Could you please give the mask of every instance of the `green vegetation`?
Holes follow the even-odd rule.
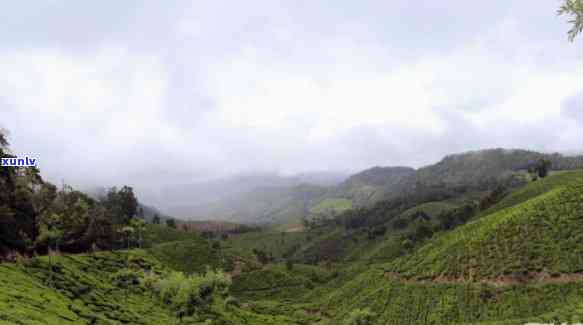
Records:
[[[144,234],[144,247],[151,247],[155,245],[172,241],[184,241],[199,238],[200,236],[194,233],[182,231],[175,228],[167,227],[157,224],[146,224],[146,228]]]
[[[331,212],[341,212],[352,208],[352,201],[347,199],[341,198],[327,198],[322,201],[310,209],[310,212],[314,214],[325,214]]]
[[[82,255],[53,256],[52,267],[47,256],[0,265],[0,285],[7,290],[0,291],[0,324],[20,321],[26,324],[110,324],[123,323],[142,324],[201,323],[207,320],[220,324],[520,324],[531,321],[548,322],[556,320],[574,322],[583,320],[583,252],[580,221],[583,217],[583,171],[554,174],[508,192],[497,190],[407,206],[386,203],[370,210],[357,210],[384,222],[377,226],[347,227],[340,216],[307,232],[284,232],[262,231],[207,237],[158,225],[146,224],[143,235],[144,250],[105,252]],[[455,216],[464,210],[467,201],[484,208],[465,217],[467,221],[449,230],[440,229],[443,216]],[[420,241],[407,243],[409,234],[424,223],[436,231]],[[394,229],[391,222],[397,219],[408,220],[404,229]],[[377,229],[384,224],[384,233]],[[231,272],[230,276],[220,270]]]
[[[134,250],[129,252],[99,253],[84,255],[69,255],[59,257],[53,269],[55,273],[53,286],[46,285],[49,275],[47,269],[48,259],[44,257],[24,260],[20,263],[5,263],[0,265],[0,324],[173,324],[179,321],[183,324],[204,324],[208,322],[222,324],[287,324],[292,322],[290,317],[278,315],[262,315],[250,309],[242,309],[227,298],[231,281],[229,276],[221,272],[208,271],[187,276],[182,273],[168,270],[153,257],[143,250]]]
[[[367,325],[372,324],[375,314],[370,311],[370,309],[366,308],[364,309],[356,309],[351,312],[343,323],[343,324],[348,325]]]
[[[583,218],[583,196],[582,185],[571,185],[564,188],[557,189],[513,207],[498,212],[444,234],[421,248],[412,256],[394,262],[394,270],[408,277],[436,277],[441,276],[468,279],[492,278],[503,275],[526,276],[532,273],[542,272],[552,274],[583,272],[583,248],[578,243],[583,242],[581,218]]]
[[[402,218],[407,219],[411,218],[412,216],[421,211],[427,214],[431,218],[436,218],[440,214],[454,209],[460,206],[452,202],[444,201],[439,201],[437,202],[429,202],[421,204],[405,211],[401,215]]]
[[[280,299],[296,300],[300,301],[303,294],[318,285],[323,284],[334,277],[334,273],[321,267],[301,264],[295,264],[292,269],[288,269],[284,264],[274,264],[263,268],[246,272],[235,278],[233,284],[232,290],[234,294],[247,299],[256,298],[276,297]]]
[[[196,313],[208,309],[214,293],[225,296],[228,292],[231,281],[230,277],[220,271],[216,272],[207,270],[206,273],[199,275],[196,274],[187,276],[180,272],[172,272],[165,277],[158,278],[151,275],[144,281],[155,292],[162,303],[169,305],[175,310],[181,320],[186,316],[192,316]]]
[[[304,232],[253,232],[229,237],[225,244],[225,248],[234,254],[242,256],[249,255],[248,253],[254,250],[262,251],[276,259],[281,259],[293,255],[308,239],[309,235]]]
[[[37,169],[0,169],[0,252],[4,262],[0,266],[0,324],[409,324],[521,324],[529,322],[581,322],[583,316],[583,170],[568,171],[581,165],[581,157],[546,155],[528,151],[495,149],[449,156],[437,164],[416,170],[404,167],[388,168],[377,167],[355,175],[334,189],[304,185],[288,188],[265,188],[232,199],[246,220],[257,213],[274,227],[216,222],[188,222],[152,214],[155,209],[140,205],[131,187],[111,188],[96,200],[65,185],[61,190],[41,178]],[[7,155],[7,140],[0,134],[0,154]],[[152,215],[150,224],[144,215]]]
[[[561,6],[558,12],[559,15],[566,15],[570,16],[571,20],[569,20],[569,23],[572,24],[572,28],[568,31],[569,40],[573,41],[577,35],[583,31],[583,0],[565,0]]]
[[[50,287],[46,284],[50,276],[48,269],[48,259],[44,257],[24,261],[20,264],[0,264],[0,284],[2,288],[0,292],[0,324],[109,324],[130,323],[141,324],[168,323],[173,317],[169,312],[142,293],[143,288],[139,285],[128,287],[119,285],[118,281],[112,281],[118,272],[126,269],[162,272],[161,266],[142,252],[136,251],[131,253],[100,253],[88,255],[71,255],[59,257],[57,263],[53,266],[54,278]]]
[[[175,241],[159,244],[149,249],[149,252],[165,265],[177,271],[183,272],[188,274],[193,273],[200,273],[205,271],[209,267],[215,269],[232,270],[233,266],[233,259],[220,248],[199,236],[194,236],[189,240]]]
[[[115,187],[108,189],[99,199],[94,199],[83,193],[63,184],[61,189],[41,178],[39,169],[33,168],[0,166],[0,243],[0,260],[9,258],[15,253],[25,254],[42,253],[52,250],[60,250],[66,252],[85,252],[95,248],[104,249],[138,246],[142,245],[143,223],[143,208],[138,209],[139,205],[132,188],[124,185],[120,190]],[[8,151],[6,138],[2,135],[2,144],[0,148],[0,158],[13,157]]]
[[[348,319],[353,310],[368,308],[375,313],[370,324],[522,324],[535,321],[544,322],[552,321],[555,316],[562,322],[568,321],[575,322],[583,319],[583,300],[581,296],[583,292],[583,283],[532,285],[528,284],[505,286],[501,287],[487,284],[447,284],[397,281],[389,279],[382,270],[369,270],[359,275],[354,279],[347,282],[338,289],[322,297],[320,304],[339,321]]]

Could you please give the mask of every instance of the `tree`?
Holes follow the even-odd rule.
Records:
[[[7,131],[3,129],[0,129],[0,150],[5,150],[8,148],[9,144],[8,140],[7,139]]]
[[[401,230],[407,227],[409,223],[409,222],[407,219],[403,218],[396,218],[392,223],[392,227],[396,230]]]
[[[256,257],[259,262],[263,265],[268,264],[270,259],[267,253],[261,250],[255,249],[252,250],[253,253]]]
[[[552,165],[551,161],[547,159],[542,159],[542,158],[538,161],[536,169],[539,177],[542,178],[546,177],[548,174]]]
[[[175,220],[171,218],[171,219],[166,220],[166,223],[167,227],[174,228],[176,228],[177,227],[176,222]]]
[[[293,265],[294,267],[293,261],[290,259],[286,259],[286,264],[285,262],[286,268],[288,271],[292,271],[293,269]]]
[[[46,217],[41,220],[42,224],[40,226],[40,232],[37,238],[37,242],[43,242],[47,244],[48,248],[49,272],[49,276],[48,283],[51,284],[53,276],[53,262],[52,257],[51,246],[53,246],[55,252],[59,252],[59,244],[62,239],[64,234],[63,229],[63,219],[61,215],[55,213],[51,213],[50,215]]]
[[[116,225],[127,225],[131,219],[137,215],[138,210],[138,202],[133,192],[132,187],[124,186],[118,191],[116,187],[109,188],[105,198],[102,201],[113,218]]]
[[[139,219],[132,219],[130,223],[133,228],[135,229],[136,235],[136,240],[138,243],[138,248],[142,248],[143,240],[143,234],[145,230],[146,225],[144,220],[137,218]]]
[[[130,240],[135,231],[134,227],[126,226],[119,231],[123,234],[126,244],[126,249],[128,249],[129,251],[130,245]]]
[[[529,168],[529,172],[532,176],[532,180],[537,180],[539,178],[544,178],[549,175],[548,174],[550,170],[552,165],[551,161],[547,159],[541,158]]]
[[[565,15],[569,16],[570,20],[568,21],[572,26],[568,33],[569,40],[572,42],[578,34],[583,31],[583,0],[565,0],[558,11],[558,15]]]
[[[160,224],[161,222],[160,216],[157,214],[155,214],[152,220],[152,223],[155,224]]]
[[[133,192],[133,188],[128,186],[123,186],[119,193],[120,203],[121,207],[121,211],[123,215],[126,219],[128,221],[132,218],[136,216],[138,211],[138,202]]]

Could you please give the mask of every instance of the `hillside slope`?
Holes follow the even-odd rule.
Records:
[[[415,276],[424,278],[449,277],[476,280],[510,275],[517,276],[535,276],[583,273],[583,205],[583,175],[579,173],[570,173],[572,184],[557,187],[545,193],[508,208],[503,209],[437,237],[432,240],[412,255],[395,261],[393,271],[401,273],[407,277]],[[542,182],[530,184],[530,187],[545,187]]]
[[[345,319],[352,310],[368,308],[374,313],[373,324],[522,324],[530,322],[576,323],[583,320],[583,213],[583,170],[554,175],[516,190],[499,203],[478,215],[475,220],[450,231],[436,235],[418,249],[389,263],[371,265],[365,271],[342,283],[330,286],[315,298],[326,312],[334,315],[337,320]]]
[[[181,312],[174,309],[172,304],[160,300],[148,286],[147,280],[142,279],[140,274],[169,274],[170,270],[142,249],[124,252],[109,252],[81,255],[70,255],[53,258],[53,273],[49,272],[48,257],[37,258],[18,264],[0,263],[0,325],[25,324],[49,324],[53,325],[70,324],[177,324],[291,324],[295,323],[292,318],[282,315],[266,315],[232,305],[227,305],[225,297],[217,294],[207,297],[206,307],[199,302],[194,302],[196,309],[195,315],[188,317],[180,317]]]
[[[332,192],[334,196],[348,198],[357,206],[369,205],[392,196],[403,186],[402,182],[415,174],[415,169],[408,167],[374,167],[358,173],[351,176],[334,190]]]
[[[305,179],[307,183],[299,183],[289,180],[285,182],[266,179],[259,183],[252,179],[244,186],[237,181],[237,191],[229,191],[230,195],[220,196],[215,200],[194,206],[189,206],[181,216],[202,219],[226,219],[239,222],[285,224],[296,224],[300,218],[309,216],[313,208],[317,211],[322,210],[317,206],[323,201],[327,201],[323,206],[332,207],[331,212],[343,210],[347,207],[356,207],[371,206],[382,201],[422,192],[429,193],[436,193],[451,197],[459,196],[468,191],[489,191],[502,182],[511,187],[523,186],[528,179],[524,172],[541,158],[551,161],[553,170],[571,170],[583,167],[583,156],[565,156],[558,154],[550,154],[518,149],[487,149],[445,156],[440,162],[417,169],[406,167],[374,167],[354,174],[338,185],[331,183],[315,182],[313,177]],[[213,192],[213,187],[207,187],[204,191]]]

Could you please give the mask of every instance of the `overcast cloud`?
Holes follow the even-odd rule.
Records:
[[[566,18],[555,16],[560,1],[461,1],[174,1],[14,1],[4,4],[0,14],[0,126],[8,129],[15,153],[37,155],[43,175],[54,182],[62,179],[76,186],[130,184],[147,197],[148,190],[177,182],[185,183],[206,178],[255,171],[302,172],[312,170],[357,170],[376,165],[410,165],[416,167],[431,163],[449,153],[491,147],[517,147],[549,151],[581,151],[583,133],[583,39],[568,43]]]

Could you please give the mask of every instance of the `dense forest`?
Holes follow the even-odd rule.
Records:
[[[133,245],[139,245],[145,222],[142,210],[131,186],[111,187],[102,197],[95,199],[65,184],[58,186],[43,179],[37,167],[14,167],[0,166],[0,237],[0,255],[2,259],[14,258],[13,254],[42,254],[52,250],[67,252],[86,252],[92,250],[105,250],[126,247]],[[4,133],[0,133],[0,158],[16,157],[10,153],[9,144]]]
[[[155,168],[136,174],[153,182],[106,187],[101,184],[85,192],[64,183],[54,185],[38,166],[20,167],[0,165],[0,325],[216,324],[287,325],[468,325],[583,324],[583,156],[498,147],[450,154],[434,163],[416,168],[404,166],[376,166],[350,174],[342,172],[318,172],[284,176],[272,174],[209,179],[195,184],[177,170],[178,177]],[[563,127],[567,139],[583,127],[580,97],[574,96],[556,109],[566,121],[544,111],[545,124]],[[159,206],[137,200],[146,185],[173,179],[181,184],[160,185],[159,196],[179,204],[180,215],[165,214]],[[556,14],[568,17],[570,42],[583,32],[583,0],[563,0]],[[526,122],[525,112],[536,115],[535,108],[528,107],[519,114],[529,134],[523,148],[546,148],[563,143]],[[384,155],[364,133],[375,126],[368,122],[340,142],[371,147],[364,151],[372,157]],[[193,146],[186,130],[179,139],[166,136],[172,133],[157,124],[168,116],[156,111],[154,136]],[[16,158],[20,148],[13,148],[7,130],[0,129],[0,159]],[[515,35],[504,5],[504,23],[494,30],[514,41],[521,38]],[[231,164],[239,152],[230,152],[226,143],[253,139],[253,134],[230,139],[219,126]],[[264,156],[252,154],[253,148],[244,146],[244,158],[257,164]],[[403,142],[397,126],[405,120],[391,124],[390,141]],[[269,35],[288,44],[290,37],[284,27]],[[262,17],[258,26],[245,21],[245,32],[270,26]],[[210,140],[208,157],[213,165],[220,152]],[[204,34],[197,32],[175,37],[185,44]],[[228,32],[229,46],[208,45],[232,49],[239,34]],[[213,25],[213,35],[221,37],[219,25],[232,23],[224,19]],[[148,39],[153,45],[160,34],[140,30]],[[468,134],[464,148],[476,148],[476,139]],[[352,30],[361,24],[346,21],[349,9],[340,16]],[[250,57],[260,52],[248,43],[243,46]],[[186,73],[180,72],[180,87],[188,88]],[[152,13],[147,12],[147,25],[158,25]],[[444,111],[431,108],[425,112],[439,115],[439,125]],[[480,143],[507,143],[493,136]],[[262,81],[261,97],[268,96],[267,82]],[[440,12],[438,6],[428,7],[432,17]],[[147,102],[161,103],[148,96],[143,115],[148,115]],[[254,103],[250,98],[238,97],[234,102]],[[418,147],[390,154],[412,154]],[[327,157],[307,149],[318,161]],[[148,79],[148,74],[137,74],[129,79]],[[77,90],[85,96],[92,92],[79,86]],[[477,48],[494,43],[487,37]],[[471,124],[470,119],[460,118],[453,122]],[[178,29],[192,29],[192,24],[182,23]],[[155,61],[146,60],[145,68],[155,67]],[[466,115],[485,117],[472,109]],[[333,141],[323,143],[333,153]],[[358,104],[375,104],[359,97]],[[259,151],[276,148],[261,144]],[[277,152],[286,160],[295,156]],[[459,148],[456,138],[448,146]],[[291,20],[292,7],[284,10]],[[540,44],[544,44],[544,35],[538,33]],[[8,100],[13,119],[17,115]],[[234,62],[227,70],[237,72]],[[336,111],[324,119],[335,119]],[[142,147],[130,152],[138,156]],[[312,44],[303,39],[301,47]],[[432,147],[443,143],[428,141]],[[243,10],[232,3],[233,11]],[[538,66],[545,58],[534,59]],[[260,133],[262,138],[276,133]]]

